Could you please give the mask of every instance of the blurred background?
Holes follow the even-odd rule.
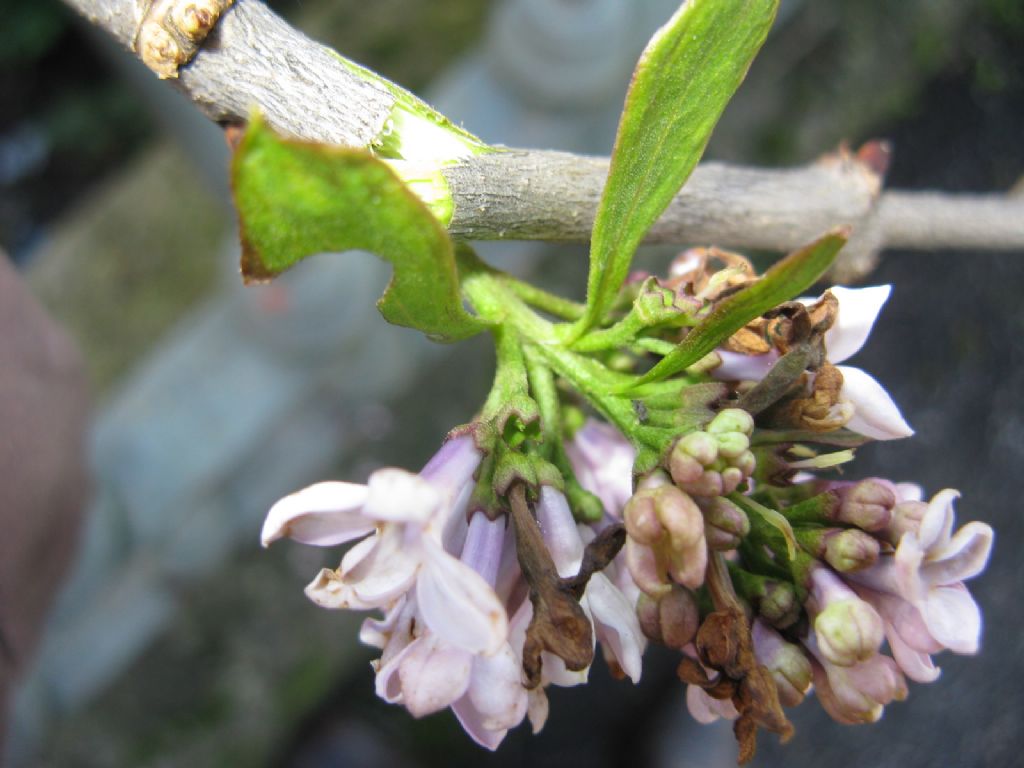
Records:
[[[268,504],[286,492],[325,476],[358,480],[385,463],[417,468],[450,428],[470,419],[489,385],[491,360],[485,340],[443,349],[381,322],[373,307],[388,273],[374,258],[356,254],[311,260],[271,287],[241,289],[222,135],[183,99],[54,0],[4,0],[0,46],[0,243],[34,293],[75,339],[85,356],[94,402],[88,449],[93,486],[78,555],[10,708],[6,750],[11,766],[514,766],[729,766],[736,760],[729,727],[698,727],[689,719],[671,655],[649,651],[641,685],[614,682],[598,662],[586,688],[552,691],[551,718],[540,737],[514,731],[495,756],[474,747],[448,712],[420,721],[373,698],[370,652],[356,643],[357,617],[318,610],[301,592],[317,569],[338,559],[289,542],[261,551],[257,534]],[[850,476],[882,475],[963,490],[960,515],[993,523],[998,537],[991,567],[972,587],[988,622],[979,658],[941,657],[942,678],[888,709],[881,723],[851,729],[831,723],[813,700],[793,712],[798,734],[786,748],[765,736],[754,765],[1003,766],[1018,764],[1024,745],[1024,609],[1020,470],[1024,457],[1024,267],[1023,254],[887,252],[869,283],[893,283],[894,295],[859,363],[886,384],[918,433],[912,440],[862,449]],[[791,0],[708,149],[710,158],[775,166],[808,162],[841,143],[886,137],[896,145],[889,186],[954,191],[1006,191],[1024,174],[1024,4],[1015,0]],[[677,5],[671,0],[283,0],[269,4],[311,36],[412,89],[489,142],[608,153],[630,70],[646,39]],[[488,257],[575,296],[584,292],[585,250],[502,243],[485,249]],[[643,256],[649,266],[664,264],[671,251],[653,250]]]

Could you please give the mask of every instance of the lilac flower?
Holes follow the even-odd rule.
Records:
[[[633,604],[605,573],[598,572],[591,576],[581,601],[581,607],[593,623],[595,640],[600,643],[605,651],[611,653],[618,665],[633,682],[638,682],[641,674],[641,659],[646,643]],[[537,511],[537,518],[546,544],[560,576],[568,577],[577,574],[583,559],[584,542],[564,495],[558,491],[547,486],[542,486]],[[544,675],[555,685],[573,685],[586,680],[587,672],[569,672],[558,657],[544,653]]]
[[[836,365],[843,376],[843,384],[840,393],[840,405],[846,403],[853,406],[853,412],[846,426],[856,432],[877,440],[895,439],[909,436],[914,433],[902,416],[897,406],[879,382],[861,369],[849,366]],[[890,295],[891,286],[885,285],[855,289],[835,287],[829,289],[838,302],[838,311],[835,323],[825,334],[825,344],[830,362],[837,365],[857,353],[866,341],[882,307]],[[774,350],[760,355],[745,355],[724,350],[718,350],[723,364],[713,372],[718,379],[737,380],[761,380],[778,359],[778,352]],[[805,304],[813,304],[816,299],[800,299]]]
[[[767,668],[776,684],[780,700],[786,706],[796,706],[801,702],[811,686],[812,674],[809,660],[799,647],[787,641],[764,621],[759,618],[752,621],[751,632],[754,652],[758,662]]]
[[[636,452],[631,443],[616,429],[610,425],[593,419],[587,419],[583,426],[575,433],[572,440],[566,443],[565,448],[577,478],[583,488],[595,494],[601,501],[608,515],[617,519],[621,518],[623,508],[633,493],[633,468]]]
[[[980,610],[962,582],[983,572],[989,558],[994,534],[990,526],[972,521],[953,534],[955,515],[953,503],[959,495],[956,490],[946,489],[935,495],[924,510],[918,521],[911,515],[903,516],[901,526],[904,530],[894,553],[883,554],[875,565],[849,576],[852,581],[877,592],[899,597],[915,610],[915,615],[902,608],[897,612],[889,600],[884,607],[890,614],[890,621],[897,630],[910,626],[908,616],[919,616],[924,628],[938,646],[962,654],[973,654],[978,650],[981,627]],[[907,646],[928,653],[928,642],[907,642],[909,631],[895,633]]]
[[[448,642],[420,619],[412,594],[400,599],[382,621],[366,620],[361,633],[362,641],[383,649],[382,657],[375,664],[377,693],[385,702],[402,704],[417,718],[451,707],[466,731],[476,742],[489,749],[496,749],[509,729],[519,724],[527,713],[530,697],[521,680],[521,647],[518,652],[512,647],[512,638],[518,630],[512,627],[498,649],[492,652],[475,652]],[[505,542],[510,537],[503,520],[491,521],[479,512],[471,519],[461,561],[489,585],[496,582]]]
[[[875,722],[881,717],[885,705],[892,701],[905,699],[908,693],[906,683],[900,670],[892,658],[877,653],[851,666],[833,664],[822,651],[816,634],[812,630],[803,642],[814,658],[812,669],[814,684],[821,705],[837,721],[848,724]]]
[[[471,437],[459,437],[448,442],[418,475],[392,468],[375,471],[365,487],[342,483],[319,483],[279,501],[269,512],[261,537],[265,545],[285,535],[306,543],[328,546],[366,536],[346,553],[338,570],[323,569],[305,592],[317,604],[328,608],[389,609],[400,596],[414,591],[417,610],[434,634],[444,641],[471,652],[495,653],[507,638],[507,616],[493,589],[479,574],[452,555],[464,533],[466,504],[473,485],[473,475],[481,457]]]
[[[645,593],[656,598],[669,593],[672,582],[694,589],[703,584],[708,556],[702,512],[691,496],[670,483],[663,473],[653,473],[642,481],[642,486],[628,503],[623,513],[628,536],[625,547],[625,562],[637,586]]]
[[[699,686],[688,683],[686,693],[686,701],[688,710],[693,718],[699,723],[704,725],[712,723],[719,719],[735,720],[739,717],[739,713],[736,709],[731,699],[715,699]],[[713,677],[720,673],[713,673]]]
[[[876,654],[883,640],[884,628],[882,619],[871,605],[862,599],[831,569],[817,564],[811,571],[807,608],[817,635],[816,648],[823,660],[838,666],[850,667],[869,659]]]

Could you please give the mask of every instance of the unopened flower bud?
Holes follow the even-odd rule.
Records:
[[[658,541],[664,533],[664,529],[659,520],[656,509],[656,489],[640,489],[632,496],[625,506],[623,513],[623,519],[628,535],[633,539],[642,544],[651,545]]]
[[[837,521],[853,525],[867,531],[879,531],[885,529],[889,524],[892,511],[897,500],[891,482],[873,478],[864,480],[848,487],[839,489],[840,503],[837,513]]]
[[[704,508],[704,513],[707,524],[723,530],[742,538],[749,534],[750,528],[750,522],[745,512],[734,503],[723,497],[715,497]]]
[[[703,465],[707,466],[714,462],[718,455],[718,441],[708,433],[703,431],[697,431],[686,435],[677,442],[676,449],[685,453],[694,458]]]
[[[700,623],[699,609],[694,596],[689,590],[675,585],[668,594],[656,599],[642,594],[637,605],[637,614],[642,628],[646,636],[653,641],[663,644],[675,650],[681,650],[693,641]]]
[[[673,549],[667,553],[669,565],[669,573],[674,582],[695,590],[704,583],[708,559],[708,550],[705,539],[702,535],[699,540],[691,546],[681,550]]]
[[[771,580],[766,580],[765,584],[764,593],[758,604],[758,611],[772,626],[783,629],[793,625],[799,619],[801,612],[801,606],[794,586],[788,582]]]
[[[667,593],[671,587],[667,574],[667,568],[662,559],[657,556],[652,547],[639,543],[631,537],[627,537],[624,549],[625,553],[625,562],[635,584],[643,593],[655,597],[659,597]]]
[[[856,597],[833,603],[817,615],[814,625],[823,655],[831,662],[840,666],[850,666],[870,658],[877,653],[883,639],[883,624],[877,613],[868,603]]]
[[[880,551],[880,545],[878,540],[861,530],[848,529],[829,534],[825,538],[824,560],[837,571],[844,573],[854,572],[873,565],[877,561]]]
[[[919,530],[922,519],[928,508],[928,503],[921,501],[907,501],[898,503],[893,509],[887,532],[889,540],[894,544],[898,544],[904,533],[915,533]]]
[[[815,557],[823,559],[837,571],[844,573],[854,572],[868,567],[877,561],[880,551],[880,543],[876,538],[859,529],[830,528],[807,528],[799,527],[794,530],[797,539],[803,549]]]
[[[814,629],[818,637],[818,644],[825,659],[839,666],[850,666],[875,656],[884,638],[884,629],[882,619],[872,606],[857,596],[833,571],[819,565],[812,569],[810,577],[810,599],[808,607],[814,619]]]
[[[727,552],[735,549],[740,545],[741,541],[738,537],[721,529],[715,528],[710,526],[706,526],[705,531],[705,538],[708,548],[713,551]]]
[[[722,484],[723,494],[727,495],[735,491],[746,478],[746,475],[739,469],[735,467],[728,467],[720,473]]]
[[[802,701],[812,683],[812,669],[810,661],[803,651],[797,646],[787,642],[776,632],[759,619],[752,623],[752,638],[756,659],[769,670],[777,686],[780,702],[785,706],[796,706]]]
[[[896,494],[891,482],[875,478],[868,478],[850,486],[838,488],[840,504],[836,512],[836,521],[854,525],[865,530],[882,530],[888,526],[893,507],[896,503]]]
[[[661,625],[659,600],[645,593],[641,592],[636,604],[636,614],[643,633],[651,641],[660,644],[664,643]]]
[[[745,513],[734,504],[723,497],[716,497],[703,507],[705,519],[705,536],[710,549],[718,551],[727,551],[737,548],[750,529],[749,521]],[[722,473],[723,483],[728,474],[728,471]]]
[[[756,458],[753,452],[748,450],[731,462],[731,465],[742,471],[745,477],[750,477],[754,472],[756,468]]]
[[[682,550],[690,548],[702,539],[704,530],[703,516],[700,509],[691,497],[674,486],[666,485],[654,490],[655,508],[658,519],[667,531],[674,550]]]
[[[753,418],[747,411],[736,408],[729,408],[720,411],[708,425],[707,432],[714,435],[721,435],[727,433],[740,433],[746,436],[751,435],[755,424]]]
[[[739,432],[729,432],[716,436],[719,455],[729,459],[737,458],[750,448],[750,440],[748,436]]]
[[[722,476],[719,472],[711,469],[707,469],[694,481],[687,483],[680,483],[679,486],[688,493],[700,497],[711,497],[720,496],[725,493],[725,488]]]

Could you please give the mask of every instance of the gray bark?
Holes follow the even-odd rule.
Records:
[[[868,167],[852,159],[835,159],[796,169],[753,169],[714,163],[702,164],[651,230],[646,241],[662,243],[709,243],[721,246],[788,250],[812,239],[831,227],[850,223],[856,230],[847,252],[848,278],[869,271],[878,250],[886,246],[919,249],[966,247],[989,249],[1024,249],[1024,197],[966,196],[889,192],[879,196],[880,180]],[[312,141],[364,147],[379,133],[396,99],[385,83],[366,80],[336,53],[302,35],[257,0],[238,0],[224,14],[193,60],[181,67],[175,83],[207,116],[223,124],[243,123],[257,106],[271,127],[286,135]],[[515,150],[470,158],[445,172],[455,202],[450,232],[465,239],[532,239],[556,241],[587,241],[607,171],[607,159],[581,157],[563,153]],[[146,0],[64,0],[131,50],[144,13]]]

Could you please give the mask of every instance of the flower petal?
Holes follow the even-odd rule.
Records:
[[[732,720],[738,719],[739,714],[730,700],[717,700],[708,695],[701,687],[692,684],[687,686],[686,699],[687,707],[691,715],[698,723],[706,725],[712,723],[721,718]]]
[[[478,573],[447,553],[437,544],[428,538],[423,540],[425,560],[416,582],[416,595],[420,611],[426,623],[434,633],[454,646],[473,653],[496,653],[508,637],[508,619],[505,609],[492,588]]]
[[[358,544],[347,553],[338,572],[324,569],[306,589],[307,596],[315,603],[326,608],[362,610],[386,607],[411,587],[420,566],[419,548],[404,546],[401,527],[386,524],[379,533]]]
[[[912,435],[913,431],[903,418],[897,406],[882,386],[872,376],[857,368],[846,366],[837,366],[843,376],[843,384],[839,397],[853,404],[856,411],[846,426],[851,430],[876,440],[898,439]]]
[[[593,617],[595,633],[599,642],[610,648],[619,665],[634,684],[639,682],[642,669],[642,657],[646,644],[634,607],[603,573],[595,573],[587,586],[584,598]]]
[[[482,726],[490,731],[503,731],[518,725],[526,715],[528,704],[527,692],[522,683],[521,662],[507,642],[497,653],[489,656],[477,656],[474,660],[471,680],[466,696],[472,704]]]
[[[540,733],[546,723],[549,712],[549,702],[546,694],[543,688],[539,687],[528,692],[528,716],[531,726],[533,735]]]
[[[364,508],[364,514],[373,520],[397,522],[424,523],[434,515],[442,503],[442,496],[432,484],[420,476],[401,469],[387,467],[376,471],[370,476],[367,486],[369,492]]]
[[[897,588],[896,592],[908,601],[915,603],[923,599],[926,586],[921,578],[921,567],[926,553],[920,544],[917,535],[911,532],[903,533],[892,561],[895,566],[895,573]]]
[[[467,694],[451,705],[451,709],[456,716],[463,729],[475,743],[493,752],[497,749],[507,734],[508,729],[491,729],[486,727],[484,718],[481,712],[475,707],[468,694]]]
[[[456,495],[461,488],[471,480],[482,457],[481,453],[476,447],[474,438],[468,435],[449,439],[421,471],[420,475],[449,497]]]
[[[261,540],[264,547],[285,536],[306,544],[318,546],[334,546],[368,534],[373,531],[374,523],[361,513],[368,495],[367,486],[343,482],[322,482],[308,487],[283,498],[274,504],[267,515],[261,534]]]
[[[915,650],[903,641],[899,633],[892,626],[886,624],[886,635],[894,660],[906,676],[915,682],[924,683],[934,682],[940,675],[941,670],[935,666],[929,654]]]
[[[852,356],[863,347],[882,308],[891,293],[891,285],[883,285],[853,289],[837,286],[830,289],[839,304],[838,314],[835,323],[825,334],[825,344],[829,360],[834,364],[841,362]]]
[[[944,489],[933,496],[928,505],[922,517],[918,532],[919,541],[922,548],[929,552],[935,548],[944,546],[950,541],[955,519],[954,501],[960,497],[959,491],[952,489]]]
[[[542,652],[542,682],[543,686],[552,685],[559,687],[573,687],[586,684],[588,680],[590,667],[589,666],[582,670],[574,671],[568,670],[564,662],[560,657],[548,652]]]
[[[537,521],[541,529],[545,543],[551,555],[559,575],[564,578],[576,575],[582,562],[584,547],[574,519],[565,496],[560,492],[548,486],[541,486],[540,497],[536,511]]]
[[[932,586],[946,585],[964,581],[977,575],[985,569],[991,552],[994,533],[989,525],[979,522],[971,522],[961,528],[952,538],[947,545],[937,552],[930,552],[928,561],[922,566],[922,577],[926,583]]]
[[[932,588],[926,597],[918,606],[930,633],[939,643],[958,654],[976,654],[979,648],[981,628],[981,616],[979,608],[967,589],[963,584]]]
[[[721,360],[721,364],[711,371],[711,375],[718,380],[727,381],[759,381],[765,377],[771,368],[779,358],[778,353],[773,350],[764,354],[750,355],[719,349],[717,353]]]
[[[918,484],[911,482],[899,482],[895,484],[897,495],[898,502],[915,501],[922,501],[924,498],[924,488]]]
[[[473,656],[464,650],[452,647],[436,636],[427,634],[418,638],[403,652],[399,667],[403,703],[413,716],[419,718],[444,709],[463,696],[469,685]]]
[[[592,419],[588,419],[565,447],[581,486],[599,497],[608,515],[620,519],[622,510],[633,492],[632,470],[636,453],[634,447],[611,425]]]

